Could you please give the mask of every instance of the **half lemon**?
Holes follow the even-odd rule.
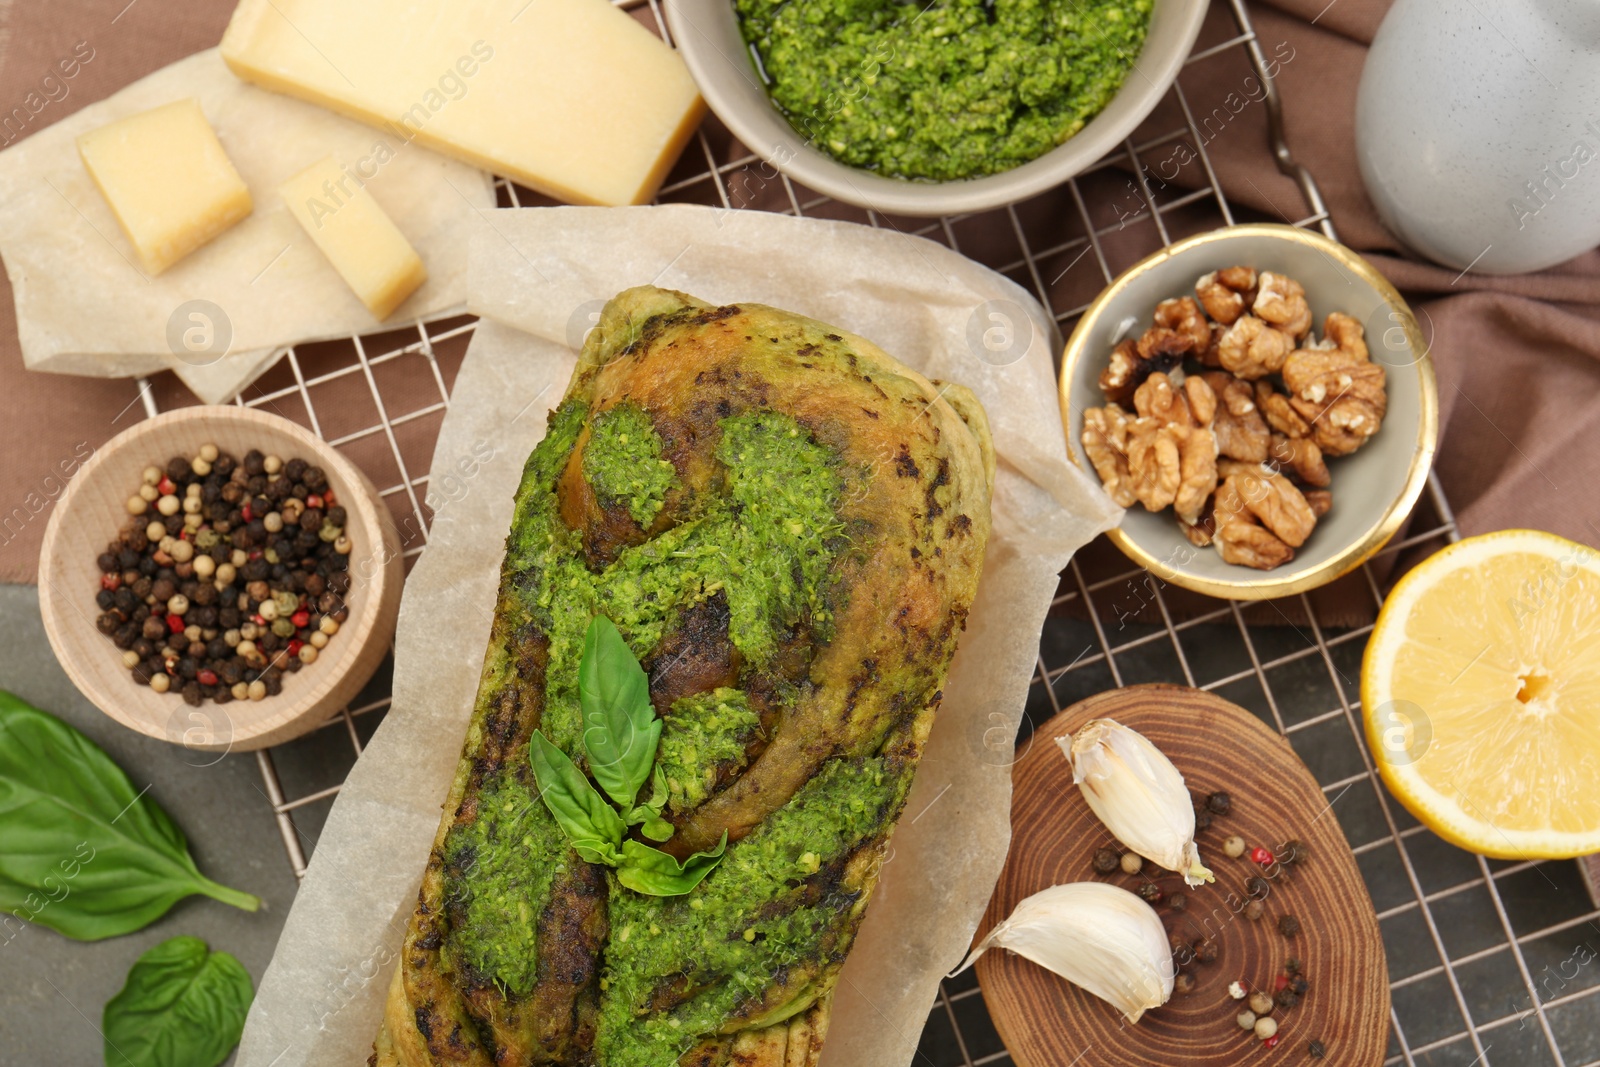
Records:
[[[1406,574],[1385,601],[1365,652],[1360,688],[1368,742],[1379,772],[1392,793],[1424,824],[1451,843],[1488,856],[1513,859],[1564,858],[1600,851],[1600,552],[1545,532],[1508,530],[1463,540],[1442,550]]]

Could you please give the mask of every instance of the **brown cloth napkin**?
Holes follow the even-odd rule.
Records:
[[[1536,527],[1600,546],[1600,495],[1588,490],[1600,472],[1600,253],[1593,252],[1541,274],[1508,278],[1465,276],[1410,259],[1379,223],[1360,183],[1353,148],[1354,96],[1366,48],[1389,0],[1272,0],[1250,6],[1260,39],[1269,56],[1280,43],[1294,51],[1278,75],[1293,150],[1316,176],[1343,241],[1362,251],[1413,300],[1438,366],[1445,431],[1436,468],[1466,534],[1514,526]],[[0,125],[0,143],[48,125],[152,71],[218,41],[233,7],[232,0],[36,0],[0,6]],[[25,372],[18,349],[9,283],[0,282],[0,516],[0,581],[34,581],[38,546],[51,504],[90,451],[143,415],[131,383]],[[1298,189],[1277,171],[1267,150],[1265,110],[1258,106],[1240,112],[1209,155],[1231,203],[1271,219],[1301,212]],[[1238,65],[1206,62],[1186,70],[1182,84],[1197,115],[1207,113],[1238,85]],[[1213,2],[1205,40],[1223,42],[1235,33],[1225,1]],[[193,400],[165,374],[156,381],[162,408]],[[93,52],[67,80],[57,63],[83,53],[81,42]]]

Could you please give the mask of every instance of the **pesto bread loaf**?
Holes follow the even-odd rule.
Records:
[[[648,287],[628,290],[608,303],[521,479],[476,706],[405,942],[371,1063],[379,1067],[521,1067],[525,1065],[802,1067],[817,1061],[834,983],[865,911],[977,587],[987,537],[994,458],[983,410],[964,387],[930,382],[866,341],[810,319],[759,305],[713,307],[683,294]],[[687,893],[648,896],[622,885],[617,870],[579,855],[540,795],[529,747],[546,741],[592,773],[578,679],[586,632],[597,615],[610,619],[643,668],[661,731],[653,768],[670,837],[654,846],[678,860],[723,848],[718,864]]]

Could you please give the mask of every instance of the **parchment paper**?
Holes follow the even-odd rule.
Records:
[[[379,1024],[383,1000],[454,768],[479,677],[514,490],[527,453],[543,433],[546,413],[562,396],[575,361],[573,348],[605,298],[628,286],[653,282],[716,302],[756,301],[802,312],[866,337],[925,374],[970,385],[987,407],[999,456],[993,528],[980,587],[936,723],[860,936],[840,979],[823,1067],[895,1067],[909,1063],[940,978],[962,958],[1005,857],[1008,840],[1011,748],[1034,668],[1040,630],[1061,569],[1076,549],[1121,514],[1065,456],[1050,359],[1059,342],[1044,311],[1015,284],[931,242],[851,224],[686,206],[649,208],[548,208],[498,212],[495,234],[472,243],[469,300],[481,321],[462,367],[432,463],[431,495],[439,501],[429,544],[408,581],[397,634],[394,705],[339,793],[248,1020],[239,1067],[330,1067],[363,1063]],[[988,314],[1016,314],[1010,334]]]
[[[285,346],[381,329],[285,208],[276,188],[283,181],[326,155],[373,175],[366,187],[419,252],[430,279],[384,322],[391,327],[461,307],[465,299],[466,243],[471,230],[488,226],[481,213],[494,207],[492,180],[486,173],[309,104],[244,84],[229,72],[214,48],[168,66],[0,153],[0,249],[14,289],[20,345],[29,369],[103,377],[136,376],[170,367],[207,403],[226,400],[267,369]],[[196,97],[253,197],[253,214],[154,279],[144,274],[130,244],[79,158],[75,137],[108,122],[186,97]],[[216,329],[232,331],[227,349],[172,347],[168,325],[177,313],[179,339],[198,309]],[[197,299],[217,308],[178,309]]]

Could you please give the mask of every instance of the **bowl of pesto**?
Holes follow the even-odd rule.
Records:
[[[1057,185],[1092,165],[1131,133],[1167,92],[1194,43],[1208,0],[668,0],[668,27],[710,107],[741,142],[797,182],[836,199],[888,214],[931,216],[984,210],[1014,202]]]

